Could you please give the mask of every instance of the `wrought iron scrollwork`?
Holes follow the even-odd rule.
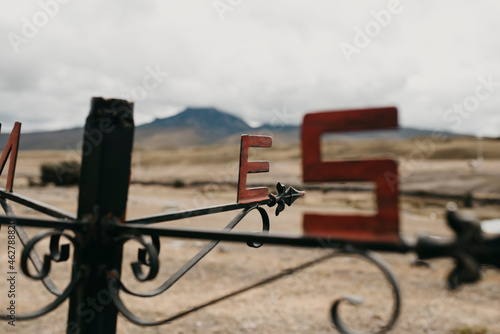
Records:
[[[50,241],[50,257],[53,261],[58,262],[63,262],[68,260],[69,259],[70,251],[70,245],[68,244],[64,244],[60,246],[59,247],[59,243],[61,235],[57,234],[56,235],[52,235]]]
[[[131,240],[135,240],[145,248],[139,249],[139,261],[131,263],[131,268],[134,274],[135,278],[139,281],[143,282],[147,281],[152,280],[157,276],[159,269],[159,263],[157,247],[153,244],[155,239],[153,236],[153,243],[147,242],[144,238],[134,235],[124,235],[118,238],[113,248],[115,250],[122,247],[125,243]],[[147,265],[149,268],[147,275],[143,271],[141,265]],[[118,277],[118,273],[110,272],[109,274],[113,276]],[[112,255],[118,254],[117,252],[113,250]]]
[[[372,334],[378,334],[387,333],[394,325],[397,321],[399,317],[401,306],[401,298],[400,289],[396,279],[389,268],[382,259],[379,258],[374,254],[368,251],[363,251],[357,250],[351,247],[347,247],[343,250],[338,252],[337,255],[357,255],[373,264],[383,273],[384,277],[390,285],[392,290],[394,302],[391,316],[387,323]],[[353,305],[359,305],[363,304],[362,299],[351,296],[345,296],[335,301],[332,306],[330,312],[332,321],[338,331],[344,334],[366,334],[370,332],[361,332],[350,329],[341,318],[339,315],[339,308],[341,304],[347,302]]]
[[[140,318],[131,312],[125,305],[119,296],[119,290],[124,288],[121,284],[118,276],[113,274],[108,274],[108,288],[112,293],[112,297],[115,305],[125,318],[138,325],[145,326],[156,326],[172,322],[200,310],[236,296],[254,289],[274,282],[285,277],[292,275],[337,256],[340,252],[334,251],[322,256],[292,268],[287,269],[275,275],[271,276],[253,284],[229,293],[183,311],[165,319],[156,321]]]
[[[150,266],[152,265],[151,255],[148,256],[149,253],[147,248],[142,248],[138,250],[138,262],[143,265]],[[151,243],[155,249],[157,254],[158,257],[161,249],[161,245],[160,240],[158,236],[150,236],[151,238]]]
[[[199,252],[170,277],[161,285],[157,288],[145,293],[135,292],[129,289],[120,281],[120,277],[116,273],[112,275],[119,281],[117,283],[125,293],[138,297],[152,297],[163,293],[176,283],[180,279],[211,251],[219,244],[220,240],[212,240]],[[138,250],[138,262],[132,263],[132,268],[136,277],[141,277],[141,265],[146,265],[150,267],[158,263],[158,256],[160,248],[160,242],[158,236],[152,236],[152,241],[150,244],[140,237],[140,241],[144,248]],[[262,220],[262,235],[268,234],[270,227],[269,217],[264,209],[257,205],[243,209],[222,231],[230,231],[240,223],[247,214],[254,210],[258,211]],[[254,248],[262,247],[263,243],[248,241],[247,246]],[[127,240],[123,239],[119,242],[122,246]],[[128,236],[126,238],[133,238],[139,241],[138,237]],[[155,270],[158,271],[158,268],[150,268]],[[139,281],[144,281],[139,279]]]
[[[130,311],[119,296],[119,290],[121,289],[127,292],[125,288],[120,281],[119,276],[114,273],[108,274],[108,287],[111,292],[114,303],[123,316],[135,324],[145,326],[156,326],[172,322],[202,309],[256,288],[266,285],[288,276],[292,275],[335,257],[350,255],[355,255],[359,256],[373,264],[383,273],[384,277],[390,285],[393,293],[394,302],[391,317],[385,325],[377,330],[374,334],[385,333],[389,331],[395,324],[400,314],[401,300],[400,290],[397,281],[388,266],[379,258],[370,252],[359,250],[349,246],[345,246],[340,250],[333,251],[315,259],[304,263],[295,267],[287,269],[275,275],[271,276],[253,284],[193,307],[162,320],[151,320],[140,318]],[[332,321],[337,330],[344,334],[366,334],[362,332],[350,330],[340,317],[338,313],[340,305],[344,302],[348,302],[358,305],[362,304],[362,302],[351,297],[344,297],[332,303],[331,312]],[[141,296],[139,293],[133,295]]]
[[[81,271],[78,265],[78,260],[80,252],[80,247],[75,238],[61,231],[45,231],[37,235],[26,244],[21,254],[21,269],[26,276],[36,280],[42,280],[48,276],[51,268],[51,261],[61,262],[63,257],[60,253],[52,253],[52,242],[51,245],[51,253],[43,256],[43,265],[41,270],[37,270],[37,273],[31,273],[28,267],[28,261],[31,253],[34,249],[35,245],[44,239],[50,237],[58,242],[61,236],[62,237],[66,238],[73,246],[75,254],[75,261],[72,266],[72,279],[66,287],[57,298],[47,305],[36,311],[24,314],[16,314],[16,320],[26,320],[36,318],[48,313],[58,307],[72,292],[81,278]],[[9,319],[8,315],[4,314],[0,315],[0,319]],[[68,247],[68,256],[69,254],[69,244]]]
[[[444,257],[452,257],[455,261],[455,267],[449,275],[447,279],[448,286],[452,291],[464,284],[477,282],[481,277],[481,269],[483,265],[490,265],[500,269],[500,236],[488,237],[482,233],[479,221],[474,217],[458,213],[458,206],[451,202],[447,204],[447,210],[446,214],[447,224],[455,234],[455,238],[443,238],[432,236],[420,236],[416,245],[415,250],[420,260],[426,260]]]
[[[270,224],[269,217],[266,211],[261,207],[258,206],[254,208],[260,213],[262,220],[262,235],[267,235],[269,232],[270,228]],[[259,248],[264,244],[262,243],[258,243],[251,241],[247,241],[247,245],[252,248]]]
[[[45,276],[42,280],[43,284],[49,292],[59,297],[62,293],[59,288],[55,285],[49,276]],[[38,255],[34,249],[29,255],[29,257],[34,267],[39,271],[43,270],[43,263]],[[14,218],[15,214],[13,209],[9,202],[4,198],[0,197],[0,204],[8,217]],[[16,226],[16,232],[22,244],[25,245],[29,242],[29,238],[22,226]],[[8,193],[0,191],[0,196],[9,195],[15,199],[21,196],[12,193]],[[23,200],[29,202],[27,198],[24,197]],[[52,237],[51,242],[52,244]]]

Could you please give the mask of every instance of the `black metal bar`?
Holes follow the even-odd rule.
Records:
[[[20,204],[35,210],[53,217],[58,218],[70,220],[75,220],[76,216],[73,214],[63,210],[41,202],[27,197],[13,192],[9,192],[4,189],[0,189],[0,197],[4,198],[9,200]]]
[[[44,228],[50,228],[62,230],[65,229],[75,231],[82,231],[88,227],[89,227],[90,223],[86,222],[70,222],[62,221],[46,220],[35,218],[8,217],[7,217],[0,217],[0,225],[8,225],[13,219],[16,225],[33,227]]]
[[[268,200],[251,203],[236,203],[207,207],[203,208],[165,214],[158,215],[154,215],[138,218],[130,219],[125,223],[140,224],[149,224],[170,221],[206,215],[219,213],[248,208],[257,205],[261,205],[270,203],[271,201],[269,198]]]
[[[246,203],[234,203],[189,210],[165,214],[148,216],[129,220],[126,223],[139,224],[147,224],[163,222],[177,220],[205,215],[231,211],[235,210],[248,208],[256,206],[267,205],[271,207],[278,204],[276,215],[280,215],[278,214],[285,209],[285,204],[289,206],[297,199],[303,196],[305,192],[298,191],[292,187],[287,188],[279,181],[276,186],[277,187],[278,195],[269,194],[268,199]]]
[[[297,266],[283,270],[279,273],[266,278],[260,281],[224,295],[211,300],[199,305],[178,313],[166,319],[157,321],[152,321],[140,318],[134,315],[125,305],[119,297],[118,294],[112,294],[113,299],[119,308],[124,317],[136,324],[144,326],[156,326],[172,322],[193,313],[231,298],[252,290],[269,284],[288,276],[292,275],[316,265],[341,254],[342,253],[332,252]],[[109,286],[109,290],[113,291],[114,286],[119,284],[114,279],[110,279]]]
[[[160,294],[166,291],[172,286],[180,279],[190,270],[219,244],[220,240],[211,240],[208,244],[187,262],[180,268],[160,286],[155,289],[145,293],[137,293],[130,290],[122,284],[124,291],[132,295],[140,297],[152,297]],[[246,208],[242,211],[234,218],[226,226],[222,231],[230,231],[237,226],[240,221],[251,211],[258,207],[254,204],[252,207]]]
[[[102,98],[93,98],[90,112],[86,122],[82,151],[82,162],[80,184],[78,216],[78,220],[87,220],[91,222],[90,227],[85,233],[77,233],[76,238],[82,249],[80,258],[73,261],[79,261],[82,268],[82,278],[73,292],[70,296],[69,315],[67,333],[76,333],[110,334],[116,333],[117,309],[113,302],[102,306],[102,311],[96,313],[94,318],[90,319],[80,310],[80,306],[97,297],[99,292],[107,289],[106,271],[112,270],[121,273],[122,247],[112,248],[114,235],[109,235],[109,230],[103,227],[111,220],[116,220],[123,223],[125,219],[129,182],[134,129],[133,114],[133,104],[123,100],[106,100]]]
[[[208,230],[172,228],[157,228],[147,227],[137,224],[127,224],[123,225],[115,224],[110,224],[109,227],[119,233],[126,233],[142,235],[153,235],[166,237],[207,240],[215,240],[233,242],[258,243],[301,247],[312,248],[310,247],[333,248],[338,248],[348,244],[360,249],[367,249],[382,252],[388,252],[405,253],[415,250],[415,245],[411,242],[403,239],[398,243],[376,242],[370,242],[322,237],[275,235],[260,235],[249,233],[238,233]]]

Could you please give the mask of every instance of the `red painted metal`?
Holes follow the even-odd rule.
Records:
[[[6,164],[7,160],[10,154],[10,160],[6,185],[6,189],[8,192],[12,192],[16,166],[18,153],[19,144],[21,127],[21,122],[15,122],[13,129],[9,137],[0,159],[0,175],[1,175]]]
[[[276,215],[305,193],[277,182],[277,195],[268,194],[266,188],[246,189],[247,173],[265,172],[269,170],[269,162],[248,161],[249,147],[271,147],[272,138],[260,136],[243,136],[240,157],[239,201],[244,202],[125,220],[134,129],[132,103],[121,100],[94,98],[85,128],[84,141],[93,145],[88,155],[83,153],[78,215],[74,216],[61,210],[12,192],[12,180],[8,185],[10,191],[0,190],[0,205],[7,216],[0,216],[0,226],[9,224],[9,240],[12,226],[24,247],[21,253],[20,268],[27,277],[42,281],[46,288],[57,297],[41,309],[24,314],[16,314],[13,321],[34,319],[53,311],[69,297],[69,316],[66,333],[115,333],[118,312],[134,324],[144,326],[157,326],[173,322],[193,313],[304,270],[337,256],[356,255],[375,265],[381,272],[391,287],[394,300],[391,317],[376,333],[389,332],[400,315],[401,294],[396,280],[387,266],[371,254],[368,250],[401,253],[416,252],[420,261],[446,257],[453,258],[456,265],[446,280],[451,289],[480,280],[482,265],[500,267],[500,237],[483,235],[480,222],[474,218],[460,215],[455,204],[447,205],[446,220],[456,236],[445,239],[433,236],[424,236],[415,241],[399,239],[397,207],[398,203],[397,168],[395,161],[384,159],[376,159],[349,161],[321,161],[320,142],[322,133],[371,129],[397,126],[397,113],[395,108],[386,108],[309,114],[305,117],[302,131],[304,182],[369,181],[377,184],[377,202],[379,211],[376,216],[320,215],[307,214],[304,221],[306,236],[268,235],[270,224],[269,218],[263,206],[276,207]],[[168,290],[222,241],[247,243],[249,247],[259,247],[263,244],[315,248],[321,247],[336,250],[220,296],[172,314],[161,320],[142,319],[128,309],[120,296],[126,294],[143,298],[156,296]],[[144,282],[154,280],[160,269],[160,237],[209,240],[208,244],[156,289],[144,293],[128,289],[121,274],[122,252],[125,243],[132,240],[140,244],[136,262],[130,263],[136,281]],[[144,225],[229,211],[243,209],[222,231],[153,227]],[[49,277],[51,262],[64,262],[68,260],[72,246],[71,280],[61,292]],[[20,123],[16,124],[0,160],[0,174],[12,152],[8,178],[13,179],[19,143]],[[262,233],[236,233],[231,230],[252,210],[258,210],[262,220]],[[63,220],[44,220],[16,217],[8,200]],[[331,320],[340,333],[351,333],[338,314],[339,306],[346,302],[357,304],[356,298],[344,297],[334,301],[330,310]],[[92,141],[91,134],[106,119],[115,130],[104,134],[99,142]],[[99,300],[101,307],[90,319],[81,312],[81,306],[92,300]],[[35,246],[50,237],[49,252],[42,258],[35,252]],[[22,226],[53,229],[38,234],[30,239]],[[14,315],[0,312],[0,320],[11,320]],[[107,292],[106,302],[101,302],[102,290]],[[61,238],[66,239],[71,244],[60,244]],[[12,270],[18,270],[9,262]]]
[[[247,189],[246,186],[248,173],[260,173],[269,171],[269,162],[265,161],[248,161],[249,147],[257,147],[270,148],[272,145],[272,137],[267,136],[247,135],[241,135],[240,159],[237,201],[239,203],[248,203],[260,201],[268,199],[268,189],[265,187]]]
[[[340,215],[308,213],[304,215],[303,226],[305,235],[326,236],[362,241],[399,242],[399,222],[398,199],[397,163],[389,159],[373,159],[342,161],[321,161],[320,149],[321,135],[325,133],[358,131],[398,127],[397,109],[393,107],[383,108],[364,109],[310,113],[305,115],[302,128],[302,158],[303,182],[343,182],[347,181],[362,182],[373,182],[376,186],[376,200],[378,208],[378,213],[372,216],[362,215]]]

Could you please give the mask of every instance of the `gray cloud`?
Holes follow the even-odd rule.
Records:
[[[33,21],[33,16],[43,10],[40,3],[48,4],[57,0],[23,1],[0,5],[0,77],[1,121],[6,126],[15,119],[23,120],[25,130],[53,129],[83,125],[92,95],[136,99],[136,123],[171,115],[187,106],[214,106],[236,114],[254,123],[268,121],[271,111],[285,109],[297,116],[294,121],[299,122],[307,111],[389,105],[399,106],[402,125],[409,126],[452,129],[454,124],[443,119],[443,112],[475,91],[478,76],[493,74],[500,82],[500,42],[494,35],[500,25],[496,17],[500,4],[496,2],[440,1],[429,3],[400,0],[401,12],[392,16],[390,21],[369,44],[347,62],[339,46],[343,42],[353,44],[357,28],[364,29],[374,18],[372,13],[387,9],[389,1],[262,1],[244,1],[220,18],[211,1],[120,1],[106,2],[73,0],[59,6],[55,15],[15,53],[9,40],[9,33],[22,34],[24,20]],[[479,134],[500,135],[499,113],[500,89],[480,105],[457,130]],[[158,68],[170,74],[144,97],[133,96],[143,84],[149,68]]]

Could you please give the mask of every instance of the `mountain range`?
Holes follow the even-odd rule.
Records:
[[[156,119],[153,122],[137,126],[135,130],[134,146],[138,148],[175,148],[191,146],[218,144],[224,145],[239,144],[240,134],[261,134],[273,136],[273,143],[282,145],[299,143],[300,125],[273,125],[267,124],[257,127],[252,127],[239,117],[233,115],[214,108],[195,108],[189,107],[180,113],[171,117]],[[20,149],[25,150],[72,149],[79,148],[83,135],[83,127],[63,130],[42,132],[22,133],[20,141]],[[395,130],[386,130],[336,135],[329,135],[328,138],[338,140],[347,140],[373,138],[386,139],[402,139],[430,135],[434,131],[402,127]],[[8,136],[4,133],[0,138],[0,146],[4,147]],[[457,136],[457,133],[441,132],[449,136]]]

